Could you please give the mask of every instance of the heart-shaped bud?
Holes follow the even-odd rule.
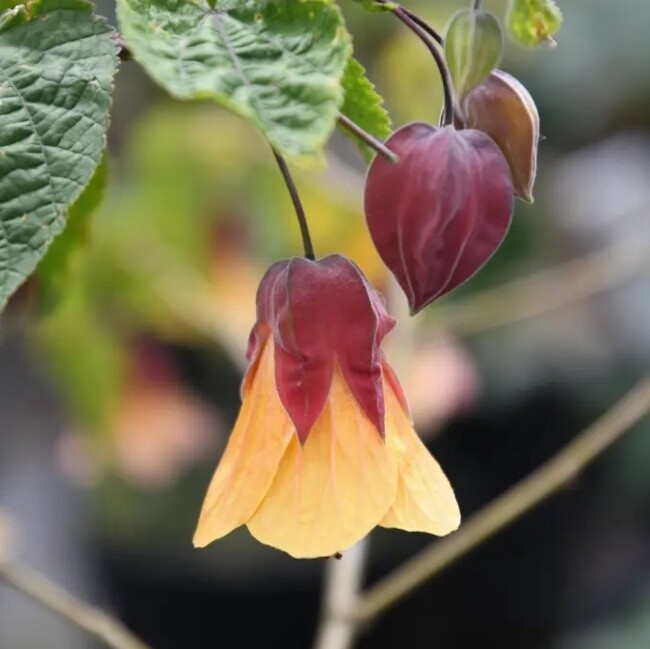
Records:
[[[365,213],[370,232],[378,252],[405,292],[413,313],[467,280],[489,259],[505,237],[511,220],[513,205],[513,187],[507,162],[498,147],[490,137],[478,130],[456,130],[452,125],[438,128],[422,123],[413,123],[400,128],[386,143],[399,157],[399,163],[392,164],[377,156],[369,167],[365,189]]]
[[[496,17],[488,12],[469,9],[464,9],[455,13],[450,20],[446,33],[444,44],[444,51],[450,74],[459,102],[463,99],[469,91],[484,80],[500,62],[503,54],[503,37],[500,24]]]
[[[533,199],[532,192],[536,173],[538,145],[540,134],[540,124],[539,115],[533,99],[525,87],[516,79],[503,71],[495,70],[488,78],[469,93],[464,104],[465,125],[469,128],[479,130],[488,134],[500,148],[510,167],[515,195],[530,203]]]

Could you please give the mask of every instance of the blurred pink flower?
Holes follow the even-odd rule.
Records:
[[[117,472],[141,488],[160,488],[171,482],[184,470],[216,447],[220,436],[226,432],[216,411],[182,384],[176,375],[172,362],[164,349],[154,343],[140,342],[135,345],[132,355],[132,366],[110,429],[107,445],[74,431],[65,436],[60,442],[57,450],[60,463],[66,473],[78,482],[90,484],[96,481],[100,474],[103,462],[113,465]]]
[[[471,357],[461,344],[445,334],[437,333],[417,342],[406,372],[403,372],[405,391],[409,399],[412,414],[416,428],[425,436],[433,431],[450,419],[464,412],[471,407],[477,398],[480,390],[479,375]]]

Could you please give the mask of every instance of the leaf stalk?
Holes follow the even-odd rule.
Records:
[[[383,143],[372,135],[363,129],[357,124],[341,112],[338,116],[338,121],[341,126],[352,133],[389,162],[394,164],[399,161],[399,157]]]

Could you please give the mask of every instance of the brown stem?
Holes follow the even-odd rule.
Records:
[[[414,18],[409,11],[398,5],[391,8],[391,12],[406,26],[417,35],[430,52],[434,59],[439,70],[443,87],[444,97],[443,125],[449,125],[453,123],[454,112],[453,105],[453,94],[451,80],[448,68],[444,59],[436,44],[432,41],[428,32],[421,24],[423,20]],[[388,4],[388,0],[376,0],[381,4]]]
[[[357,124],[341,113],[338,116],[338,121],[341,126],[348,130],[383,157],[393,164],[399,161],[398,156],[379,140],[363,129]]]
[[[301,234],[304,252],[304,256],[308,259],[315,260],[315,254],[309,230],[307,219],[297,189],[286,162],[282,156],[273,148],[273,153],[279,168],[282,174],[293,203]]]
[[[411,10],[405,7],[402,7],[403,11],[419,26],[431,36],[440,46],[444,46],[444,40],[442,36],[428,23],[423,19]]]

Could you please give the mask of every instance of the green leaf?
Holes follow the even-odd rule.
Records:
[[[507,21],[509,30],[514,39],[525,46],[534,46],[543,43],[555,44],[552,37],[560,28],[563,20],[561,11],[554,0],[510,0]]]
[[[340,111],[364,130],[382,141],[388,137],[392,131],[392,123],[389,115],[383,105],[383,99],[377,92],[371,81],[367,78],[365,69],[356,59],[350,58],[344,74],[342,83],[346,97]],[[375,152],[346,129],[342,129],[344,133],[354,139],[359,146],[362,154],[368,162],[373,156]]]
[[[107,160],[105,154],[90,182],[69,210],[66,230],[55,239],[37,268],[36,272],[41,300],[46,309],[58,301],[64,290],[70,271],[71,260],[75,251],[81,250],[88,239],[92,214],[99,205],[104,195],[107,181]]]
[[[117,67],[117,49],[112,39],[113,31],[104,20],[94,15],[90,4],[81,0],[34,0],[28,4],[9,9],[0,15],[0,310],[8,298],[34,269],[54,237],[64,229],[69,206],[75,201],[91,178],[101,158],[108,121],[113,77]]]
[[[487,78],[500,62],[503,54],[503,37],[500,24],[496,17],[488,12],[469,9],[462,9],[455,13],[449,21],[444,43],[444,50],[450,73],[458,99],[462,102],[467,93]]]
[[[341,80],[351,52],[351,43],[338,8],[329,1],[315,0],[256,0],[236,2],[218,2],[213,10],[205,0],[118,0],[118,16],[124,40],[136,59],[156,81],[175,97],[186,100],[210,99],[255,123],[280,152],[298,162],[306,162],[318,156],[335,126],[336,116],[343,99]]]

